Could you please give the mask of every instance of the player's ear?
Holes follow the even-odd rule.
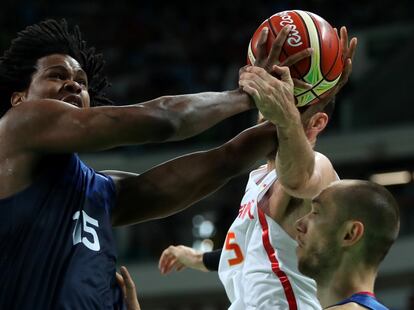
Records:
[[[309,121],[307,122],[306,129],[305,129],[307,137],[312,141],[316,138],[319,133],[327,126],[328,120],[328,116],[326,113],[322,112],[318,112],[311,116]]]
[[[348,221],[344,224],[342,234],[342,246],[347,247],[355,245],[362,237],[364,233],[364,226],[362,222],[353,220],[352,221]]]
[[[11,104],[12,106],[16,106],[25,100],[26,94],[25,92],[13,92],[12,96],[11,97]]]
[[[328,120],[328,116],[326,113],[322,112],[318,112],[314,115],[312,116],[310,124],[311,128],[309,128],[319,133],[320,132],[327,126]]]

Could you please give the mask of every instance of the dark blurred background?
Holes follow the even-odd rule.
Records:
[[[350,81],[337,98],[337,106],[330,124],[321,137],[316,148],[331,158],[341,178],[373,179],[386,186],[395,194],[401,205],[402,222],[400,239],[387,259],[378,279],[377,292],[382,299],[395,309],[410,309],[411,292],[414,281],[414,264],[410,256],[414,254],[414,100],[411,91],[414,86],[414,34],[413,1],[328,1],[324,0],[302,1],[175,1],[166,3],[159,1],[67,1],[27,0],[23,1],[3,1],[0,12],[0,51],[4,51],[18,30],[47,18],[66,18],[70,24],[78,24],[88,42],[104,54],[106,61],[106,72],[112,85],[107,94],[119,105],[141,102],[160,96],[207,91],[218,91],[237,88],[238,68],[245,65],[248,44],[251,36],[262,21],[276,12],[291,9],[307,10],[322,16],[335,27],[346,25],[351,36],[358,36],[358,47],[354,63],[354,71]],[[161,278],[154,265],[164,248],[171,244],[183,244],[204,250],[221,247],[227,231],[237,212],[247,179],[246,173],[235,179],[220,190],[188,210],[169,218],[114,230],[119,244],[120,262],[130,267],[134,274],[144,309],[226,309],[228,302],[216,274],[184,273]],[[200,135],[182,142],[126,147],[99,154],[82,154],[83,159],[97,169],[117,169],[142,172],[154,165],[179,155],[216,146],[229,139],[255,122],[256,112],[252,111],[231,118]]]

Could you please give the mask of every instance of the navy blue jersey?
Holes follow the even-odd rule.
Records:
[[[388,310],[388,308],[383,305],[376,299],[374,294],[367,292],[361,292],[355,294],[339,303],[334,306],[350,303],[352,302],[371,310]]]
[[[117,258],[112,233],[110,218],[111,209],[114,205],[115,189],[112,179],[91,169],[81,162],[77,155],[53,155],[40,175],[31,186],[13,196],[0,200],[0,309],[118,309],[122,309],[122,296],[121,291],[115,280],[115,263]]]

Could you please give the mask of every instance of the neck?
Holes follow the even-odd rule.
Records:
[[[377,274],[377,269],[370,267],[368,267],[364,264],[359,264],[355,265],[355,261],[348,264],[342,264],[341,266],[331,273],[324,273],[324,279],[316,279],[317,285],[318,298],[323,308],[326,308],[338,303],[356,293],[361,292],[373,292],[375,279]]]

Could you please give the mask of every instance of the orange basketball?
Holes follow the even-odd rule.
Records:
[[[308,90],[302,89],[295,87],[294,91],[298,107],[312,104],[327,95],[332,88],[336,85],[341,75],[344,65],[342,57],[342,49],[338,35],[329,23],[319,16],[313,13],[299,10],[293,10],[289,11],[284,11],[273,15],[262,23],[255,32],[249,44],[248,51],[248,63],[253,64],[256,58],[258,38],[263,27],[268,27],[269,33],[267,44],[267,51],[269,51],[274,40],[279,32],[284,26],[291,25],[292,29],[283,46],[279,61],[283,62],[289,56],[302,50],[310,47],[314,50],[312,56],[302,60],[290,67],[291,76],[302,80],[312,85],[312,89]]]

